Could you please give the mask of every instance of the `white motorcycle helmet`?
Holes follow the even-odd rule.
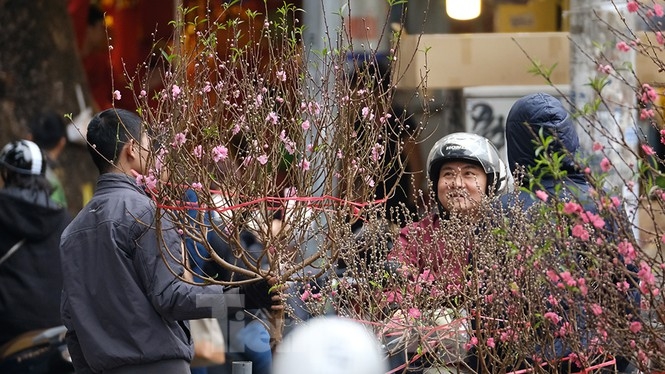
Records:
[[[333,316],[326,316],[312,319],[297,327],[288,335],[284,339],[278,347],[275,354],[273,369],[273,374],[334,374],[338,373],[353,374],[385,374],[388,370],[387,362],[382,353],[378,340],[362,325],[349,319]]]
[[[458,132],[447,135],[437,141],[432,148],[429,153],[427,161],[427,175],[433,186],[437,186],[440,168],[444,162],[452,160],[464,160],[474,162],[482,166],[487,176],[487,194],[491,193],[495,195],[500,194],[505,190],[508,183],[508,174],[507,169],[504,163],[501,159],[498,151],[494,145],[486,138],[472,133]]]
[[[12,172],[25,175],[44,175],[46,168],[45,156],[40,149],[34,142],[26,140],[19,140],[6,144],[0,152],[0,167],[3,167]]]

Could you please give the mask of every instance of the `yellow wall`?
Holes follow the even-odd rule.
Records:
[[[520,4],[500,3],[496,4],[494,11],[494,26],[495,32],[535,32],[568,31],[568,26],[567,17],[562,16],[563,11],[569,9],[569,0],[529,0],[525,5]]]

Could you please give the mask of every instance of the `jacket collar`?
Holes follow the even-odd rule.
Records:
[[[129,188],[135,190],[143,195],[147,195],[144,189],[137,184],[136,179],[130,176],[123,173],[104,173],[98,177],[97,182],[97,190],[99,191],[108,189],[125,188]]]

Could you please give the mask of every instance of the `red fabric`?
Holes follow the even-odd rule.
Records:
[[[440,230],[440,221],[438,216],[428,216],[403,228],[400,232],[399,241],[388,255],[388,259],[415,267],[420,274],[411,274],[416,277],[427,271],[437,279],[446,281],[454,288],[464,285],[464,269],[468,264],[468,251],[455,253],[447,249],[444,241],[434,242],[434,233]]]
[[[104,51],[92,53],[82,59],[84,67],[90,87],[91,93],[95,101],[98,106],[98,110],[103,110],[112,107],[112,95],[113,89],[111,79],[112,72],[108,53]]]
[[[82,48],[86,31],[87,25],[88,13],[90,4],[90,0],[69,0],[67,5],[67,9],[73,26],[77,42],[77,46],[79,50]]]
[[[134,97],[141,88],[137,85],[133,88],[134,92],[130,92],[127,88],[127,80],[124,75],[126,70],[129,75],[133,77],[137,67],[144,63],[152,53],[153,43],[170,39],[174,27],[168,23],[174,19],[173,7],[171,3],[166,7],[163,0],[134,0],[130,1],[118,2],[108,13],[113,19],[113,41],[112,62],[115,79],[115,90],[119,90],[121,94],[121,99],[115,101],[115,106],[131,110],[137,109]],[[151,82],[147,90],[151,98],[151,93],[162,88],[161,82]],[[142,80],[145,76],[139,76],[138,81]],[[145,75],[145,70],[140,74]]]

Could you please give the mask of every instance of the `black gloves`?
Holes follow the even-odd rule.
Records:
[[[261,279],[261,280],[250,284],[239,286],[239,293],[245,296],[245,309],[252,309],[269,308],[274,305],[279,303],[279,301],[273,302],[272,297],[276,295],[276,292],[269,292],[272,287],[266,279]]]

